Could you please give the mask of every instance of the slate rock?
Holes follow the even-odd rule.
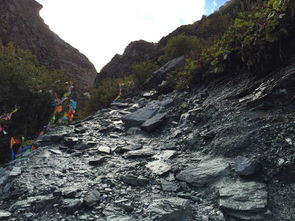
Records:
[[[68,198],[74,198],[77,192],[79,192],[81,188],[76,186],[70,186],[62,188],[59,190],[61,195]],[[56,191],[55,194],[53,195],[56,195]]]
[[[266,185],[261,183],[253,182],[238,181],[236,182],[229,182],[225,183],[220,187],[219,192],[220,197],[219,204],[221,209],[227,214],[235,218],[242,220],[264,220],[263,215],[267,210],[267,195]]]
[[[161,179],[161,186],[163,191],[170,192],[176,192],[180,189],[180,185],[177,183],[169,181],[164,180],[166,179]]]
[[[50,152],[57,155],[61,155],[63,153],[59,150],[53,149],[49,149]]]
[[[3,168],[0,168],[0,186],[4,184],[6,181],[8,177],[7,175],[7,171]]]
[[[105,218],[107,219],[105,220],[110,221],[135,221],[135,219],[133,219],[133,218],[126,215],[112,215]]]
[[[94,157],[96,158],[91,160],[87,163],[92,166],[96,166],[100,165],[106,161],[107,157],[99,156],[98,157]]]
[[[82,200],[78,199],[63,199],[62,201],[62,205],[59,207],[67,212],[73,212],[81,208],[82,206]]]
[[[111,153],[111,148],[107,146],[99,146],[98,149],[99,152],[109,154]]]
[[[185,62],[185,58],[186,57],[183,56],[175,58],[170,61],[169,61],[160,68],[154,72],[153,71],[153,75],[155,75],[162,79],[165,77],[166,73],[173,71],[175,68],[183,66]]]
[[[200,163],[200,164],[193,168],[189,168],[182,171],[178,174],[177,173],[176,179],[183,181],[196,187],[201,187],[214,182],[224,174],[227,170],[228,166],[228,162],[224,159],[220,158],[215,158],[217,159],[207,160]]]
[[[20,209],[24,209],[29,208],[32,206],[36,206],[37,211],[38,210],[41,210],[47,206],[54,202],[54,198],[53,195],[49,194],[51,195],[45,196],[42,195],[38,196],[30,197],[25,200],[18,201],[12,205],[9,209],[10,212],[12,212],[16,211]]]
[[[10,212],[2,210],[0,210],[0,220],[7,218],[9,218],[12,214]]]
[[[153,161],[146,164],[146,167],[150,170],[151,170],[153,174],[160,176],[165,174],[171,170],[172,168],[170,164],[165,162],[161,160],[156,160],[158,161]]]
[[[177,212],[184,211],[188,209],[189,207],[189,200],[181,198],[175,197],[172,197],[168,198],[154,199],[150,204],[146,210],[146,212],[152,216],[154,216],[158,217],[158,219],[162,220],[166,220],[162,218],[166,216],[170,217]]]
[[[120,150],[122,152],[126,152],[131,151],[138,150],[142,148],[142,145],[140,144],[133,144],[135,145],[130,145],[122,147]]]
[[[72,147],[79,142],[79,139],[76,137],[65,137],[64,140],[64,144],[69,147]]]
[[[22,172],[21,167],[15,167],[17,166],[13,167],[13,168],[10,173],[9,176],[11,177],[15,177],[21,174]]]
[[[75,150],[85,150],[90,148],[92,146],[87,144],[88,143],[78,143],[78,142],[72,146]]]
[[[118,102],[112,102],[111,105],[112,108],[118,108],[123,109],[129,107],[129,104],[128,103]]]
[[[84,201],[87,206],[91,207],[96,205],[100,202],[101,198],[101,196],[100,192],[96,190],[91,190],[93,191],[87,192],[89,193],[85,196]]]
[[[144,122],[151,118],[158,112],[159,108],[158,106],[148,106],[144,107],[122,117],[122,120],[125,124],[125,126],[130,127],[134,127],[142,125]]]
[[[141,126],[141,127],[144,131],[151,132],[158,128],[163,123],[165,118],[167,114],[168,113],[159,113],[157,114],[143,123]]]
[[[234,167],[235,165],[235,171],[236,171],[238,175],[243,176],[251,176],[258,172],[260,168],[260,167],[259,163],[255,160],[247,158],[242,156],[239,156],[235,158],[235,162]]]
[[[34,145],[39,147],[40,146],[44,145],[48,145],[62,141],[64,139],[64,135],[60,135],[56,134],[54,135],[47,134],[40,136],[34,141]]]
[[[186,210],[179,210],[181,211],[176,211],[169,214],[166,214],[161,216],[154,219],[154,221],[194,221],[193,216],[193,215],[190,211]]]
[[[147,184],[148,184],[149,180],[145,178],[139,177],[133,176],[135,175],[128,174],[126,175],[124,175],[119,178],[126,184],[133,186],[143,186]]]
[[[136,150],[127,152],[125,155],[127,158],[141,158],[153,156],[155,153],[155,152],[149,149],[139,149],[141,150]]]

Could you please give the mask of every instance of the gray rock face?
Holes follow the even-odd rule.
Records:
[[[259,163],[255,160],[240,156],[237,156],[235,160],[235,171],[241,176],[251,176],[255,174],[255,173],[259,171],[260,167]]]
[[[264,220],[262,215],[266,212],[267,204],[267,196],[266,185],[261,183],[253,182],[248,182],[239,181],[235,182],[226,183],[219,189],[220,198],[219,205],[227,214],[233,217],[243,220]]]
[[[192,185],[197,187],[201,187],[214,182],[221,176],[225,173],[228,167],[228,162],[224,159],[218,158],[212,160],[204,161],[194,168],[190,168],[182,171],[175,177],[179,180],[184,181]]]

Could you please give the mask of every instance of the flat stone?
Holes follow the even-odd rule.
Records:
[[[146,163],[146,167],[151,170],[153,174],[160,176],[168,172],[172,169],[171,165],[163,161],[159,160],[155,161],[153,161],[148,163],[147,165]]]
[[[59,150],[51,149],[49,149],[50,152],[56,154],[56,155],[60,155],[63,153]]]
[[[142,186],[146,185],[149,181],[150,180],[141,177],[137,177],[133,175],[129,174],[125,175],[124,175],[119,178],[126,184],[128,184],[134,186]]]
[[[19,201],[18,201],[12,205],[9,209],[9,211],[13,212],[17,210],[27,208],[32,206],[33,205],[37,206],[38,210],[41,210],[47,206],[54,201],[54,198],[52,194],[51,194],[47,196],[39,195],[41,196],[38,196],[30,197],[25,200]]]
[[[218,159],[208,160],[200,163],[200,164],[193,168],[189,168],[182,171],[178,174],[177,173],[176,179],[183,181],[192,185],[196,187],[201,187],[214,182],[219,178],[226,172],[228,167],[228,162],[224,159],[220,158],[216,158]]]
[[[111,148],[107,146],[99,146],[98,149],[99,152],[109,154],[111,153]]]
[[[153,220],[155,221],[194,221],[193,216],[193,214],[188,210],[178,210],[180,211],[176,211],[169,214],[162,215]]]
[[[267,196],[266,185],[261,183],[253,182],[236,181],[238,182],[231,182],[225,183],[220,187],[219,192],[220,197],[219,204],[221,209],[226,213],[233,217],[243,220],[264,220],[263,215],[267,210]]]
[[[260,167],[259,163],[255,160],[247,158],[242,156],[239,156],[235,158],[235,171],[236,171],[238,175],[243,176],[251,176],[255,174],[255,173],[259,171]]]
[[[2,210],[0,210],[0,219],[3,218],[9,218],[12,214],[10,212]]]
[[[86,205],[91,207],[94,206],[99,203],[101,199],[101,195],[99,191],[95,190],[91,190],[93,191],[87,192],[89,193],[85,196],[84,201]]]
[[[151,202],[146,211],[148,213],[152,216],[165,217],[165,215],[170,215],[176,212],[187,210],[189,205],[189,200],[181,198],[175,197],[170,197],[172,198],[167,198],[155,199]]]
[[[21,167],[13,167],[13,168],[9,175],[10,177],[14,177],[20,175],[22,172]]]
[[[154,155],[155,153],[155,152],[149,149],[139,149],[141,150],[130,151],[125,154],[126,157],[129,158],[136,158],[149,157]]]
[[[112,215],[107,217],[106,216],[107,221],[134,221],[136,220],[131,217],[124,215]]]
[[[97,166],[100,165],[106,161],[107,157],[101,156],[96,156],[98,157],[94,157],[96,158],[89,161],[89,165],[93,166]]]
[[[122,152],[126,152],[131,151],[138,150],[142,148],[142,145],[140,144],[133,144],[135,145],[130,145],[122,147],[121,150]]]
[[[150,103],[144,107],[137,110],[122,117],[122,121],[124,122],[127,127],[134,127],[142,125],[143,123],[157,114],[161,107],[161,106],[160,102],[157,102],[155,101]]]
[[[165,113],[159,113],[157,114],[143,123],[141,126],[141,127],[144,131],[151,132],[158,128],[163,123],[165,118],[167,114]]]
[[[111,105],[112,108],[123,108],[121,109],[129,107],[129,104],[128,103],[116,102],[112,102]]]

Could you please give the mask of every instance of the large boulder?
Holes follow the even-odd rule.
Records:
[[[240,220],[264,220],[264,214],[267,210],[267,196],[266,185],[261,183],[251,182],[238,181],[236,182],[227,182],[221,187],[219,191],[220,199],[219,204],[221,209],[228,215],[232,217],[237,218]]]
[[[218,159],[207,160],[194,167],[186,169],[177,174],[176,178],[181,181],[183,181],[196,187],[203,187],[203,186],[211,184],[218,180],[224,173],[226,173],[228,166],[228,162],[224,159],[220,158],[216,158]]]

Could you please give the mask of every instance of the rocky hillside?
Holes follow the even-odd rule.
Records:
[[[17,46],[30,51],[37,56],[38,60],[49,69],[62,69],[67,74],[76,82],[76,86],[79,90],[79,92],[84,92],[92,87],[97,73],[94,67],[84,55],[70,45],[65,42],[54,33],[52,32],[39,15],[39,11],[41,10],[42,6],[34,0],[0,0],[0,39],[5,44],[12,42],[16,44]]]
[[[111,108],[100,110],[91,116],[70,126],[56,128],[46,135],[39,137],[35,143],[39,149],[12,162],[0,170],[0,217],[4,220],[35,220],[42,221],[65,220],[140,221],[247,221],[290,221],[295,220],[294,187],[295,109],[295,62],[293,61],[284,67],[259,80],[243,75],[212,81],[207,85],[200,85],[191,92],[176,92],[151,98],[153,93],[147,93],[142,96],[113,103]]]
[[[124,76],[130,73],[132,64],[148,61],[155,58],[158,52],[156,44],[144,41],[145,40],[138,40],[140,41],[135,41],[130,43],[126,48],[123,54],[123,55],[116,54],[108,64],[104,66],[100,72],[97,76],[95,81],[95,85],[99,85],[99,83],[103,80],[108,79],[119,78]]]

